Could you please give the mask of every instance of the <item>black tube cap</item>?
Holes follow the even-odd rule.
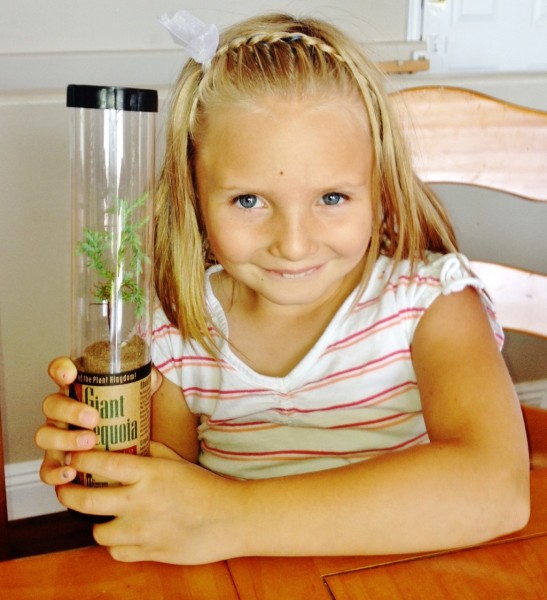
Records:
[[[103,86],[70,84],[67,88],[67,97],[66,106],[71,107],[97,109],[110,109],[143,112],[157,112],[158,108],[158,95],[156,90]]]

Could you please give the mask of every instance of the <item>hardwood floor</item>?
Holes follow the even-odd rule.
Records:
[[[66,511],[57,513],[25,519],[10,521],[8,525],[8,548],[9,558],[15,558],[86,546],[95,545],[91,532],[92,524],[84,519]]]

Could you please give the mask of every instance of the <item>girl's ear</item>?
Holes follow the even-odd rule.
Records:
[[[206,267],[207,268],[210,266],[217,264],[216,258],[213,251],[210,246],[208,237],[202,234],[203,244],[202,243],[203,250],[203,254]]]

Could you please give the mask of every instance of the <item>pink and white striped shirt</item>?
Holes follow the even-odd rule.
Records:
[[[415,329],[423,313],[440,294],[448,294],[470,285],[479,290],[489,313],[493,330],[501,345],[503,336],[481,282],[468,271],[466,259],[460,255],[430,254],[427,262],[418,263],[411,274],[409,261],[403,261],[392,272],[392,260],[386,257],[379,257],[366,288],[357,299],[357,289],[344,302],[313,348],[289,374],[283,377],[265,376],[254,371],[232,352],[227,342],[219,336],[220,360],[213,359],[197,344],[184,341],[175,327],[169,323],[161,309],[155,311],[152,355],[154,363],[166,377],[181,387],[190,410],[201,416],[198,432],[201,445],[200,464],[215,472],[241,478],[261,478],[315,471],[344,465],[428,442],[410,350]],[[229,335],[226,317],[210,286],[209,275],[222,267],[215,267],[207,275],[207,301],[215,327],[227,339]]]

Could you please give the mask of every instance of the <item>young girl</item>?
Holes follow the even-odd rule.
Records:
[[[62,389],[43,401],[48,422],[36,432],[37,444],[46,451],[41,474],[45,482],[56,486],[61,503],[80,512],[117,517],[94,528],[94,536],[117,560],[201,563],[243,555],[318,555],[413,552],[473,544],[524,526],[529,514],[528,455],[520,408],[498,347],[502,336],[481,286],[458,253],[451,226],[434,195],[415,177],[375,69],[356,45],[327,23],[279,14],[251,19],[228,30],[207,65],[188,60],[175,90],[169,124],[166,155],[157,198],[156,245],[156,290],[162,306],[156,310],[153,355],[156,368],[151,458],[94,451],[96,411],[65,396],[76,369],[68,359],[56,359],[49,372]],[[90,489],[71,484],[78,470],[120,480],[118,488]],[[85,430],[67,430],[67,423]]]

